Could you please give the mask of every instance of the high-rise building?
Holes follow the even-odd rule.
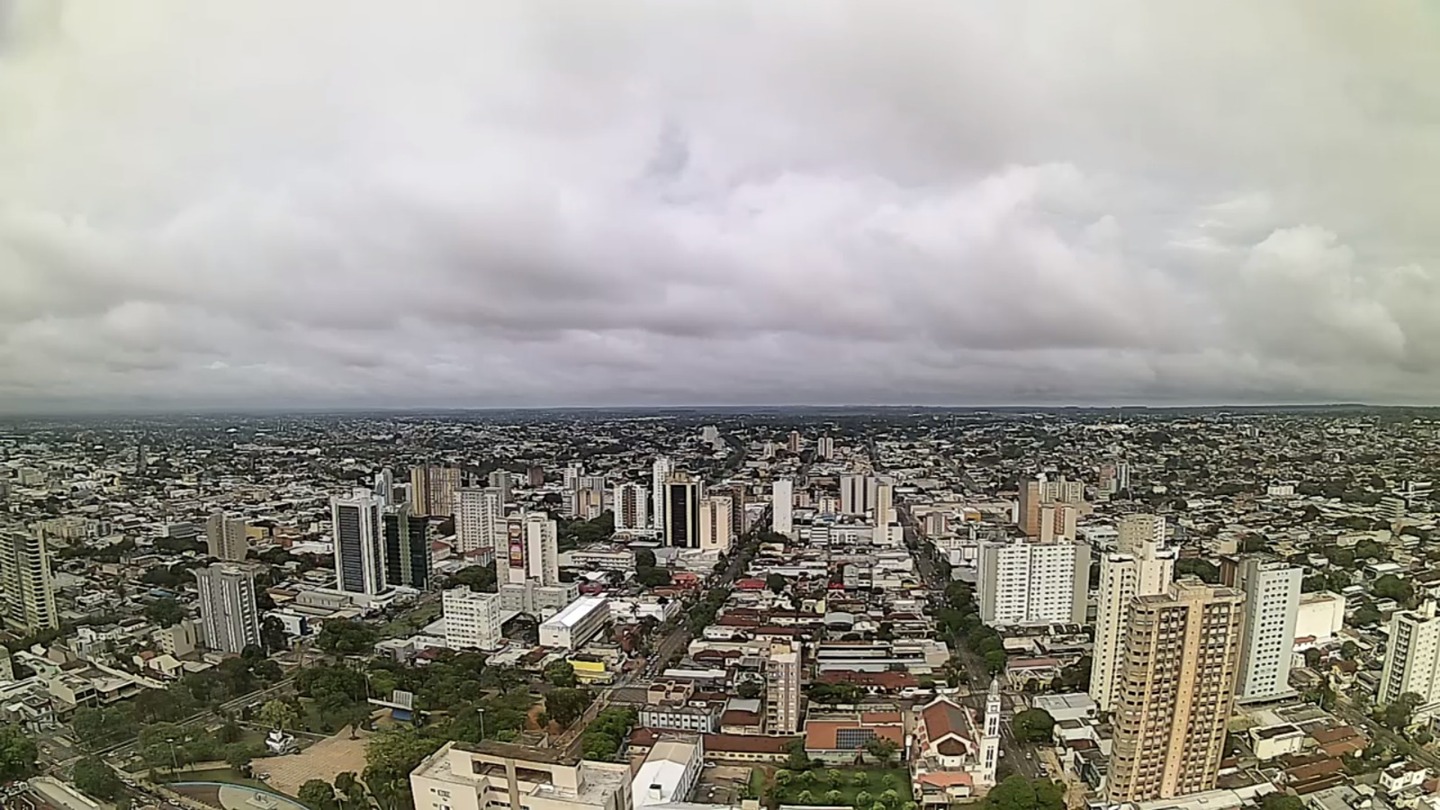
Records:
[[[372,491],[383,500],[387,507],[396,503],[396,490],[392,468],[386,467],[377,474]]]
[[[632,483],[625,483],[615,487],[612,494],[612,510],[614,517],[614,526],[617,531],[626,530],[638,530],[649,526],[648,517],[649,506],[647,490],[642,486]]]
[[[785,642],[772,642],[765,670],[766,680],[766,732],[772,735],[795,735],[800,727],[801,652],[798,642]]]
[[[731,528],[733,536],[742,534],[747,530],[746,507],[746,488],[743,484],[733,483],[727,483],[707,488],[707,494],[717,496],[729,497],[731,505]]]
[[[664,541],[667,546],[694,548],[699,547],[699,514],[700,482],[688,473],[675,472],[668,477],[664,485]]]
[[[1089,692],[1100,710],[1108,712],[1114,708],[1124,650],[1124,636],[1129,608],[1135,597],[1165,593],[1173,579],[1176,550],[1164,548],[1167,527],[1163,517],[1146,514],[1133,514],[1122,517],[1118,527],[1117,551],[1102,557],[1100,575],[1096,627]]]
[[[1012,626],[1083,623],[1085,618],[1090,552],[1089,546],[1073,541],[1042,543],[1030,541],[1008,542],[987,541],[980,544],[979,555],[978,589],[980,616],[987,625]]]
[[[873,477],[865,475],[842,475],[840,481],[840,509],[843,514],[862,515],[867,513],[873,509],[875,505],[878,480]]]
[[[822,460],[829,460],[833,458],[835,450],[834,438],[829,436],[822,436],[817,439],[816,448],[816,457]]]
[[[1016,523],[1024,534],[1028,537],[1038,537],[1040,532],[1040,508],[1043,498],[1042,494],[1043,480],[1037,479],[1024,479],[1019,482]]]
[[[408,587],[424,591],[430,584],[431,556],[428,532],[428,519],[424,516],[411,514],[408,502],[384,508],[382,518],[383,526],[385,573],[387,585]]]
[[[881,479],[875,487],[874,528],[873,540],[877,543],[886,543],[890,536],[890,526],[897,521],[893,501],[894,484],[890,479]]]
[[[496,469],[487,474],[486,485],[489,488],[495,488],[501,490],[507,503],[511,500],[513,485],[512,475],[508,470],[502,469]]]
[[[1043,542],[1049,542],[1058,538],[1075,539],[1076,535],[1079,511],[1075,505],[1058,502],[1049,502],[1041,505],[1039,539]]]
[[[705,551],[716,551],[728,553],[733,543],[732,506],[730,496],[712,495],[701,497],[699,507],[699,548]]]
[[[51,576],[45,532],[17,529],[12,531],[0,531],[0,602],[5,610],[5,618],[10,625],[28,633],[43,629],[58,629],[60,624]]]
[[[529,488],[534,489],[542,487],[545,481],[544,471],[542,467],[538,465],[530,465],[527,470],[527,483]]]
[[[247,526],[245,521],[229,518],[222,512],[216,511],[208,517],[206,524],[207,553],[211,556],[223,561],[244,561],[248,550]]]
[[[572,492],[571,508],[570,512],[573,517],[582,520],[593,520],[601,516],[605,508],[605,491],[604,487],[582,486]],[[582,483],[590,481],[590,477],[586,476],[581,478]]]
[[[571,462],[566,467],[562,475],[562,486],[568,492],[572,492],[580,487],[580,480],[584,473],[584,468],[582,463],[578,462]]]
[[[665,507],[667,494],[665,487],[671,474],[674,470],[671,460],[665,456],[660,456],[654,461],[652,469],[652,482],[651,493],[653,501],[650,517],[653,527],[665,533],[668,529]]]
[[[1237,684],[1237,697],[1244,700],[1264,700],[1282,697],[1294,693],[1289,684],[1289,675],[1296,635],[1295,631],[1301,593],[1302,569],[1279,561],[1248,558],[1241,561],[1237,586],[1245,595],[1241,648],[1240,671]]]
[[[442,601],[446,647],[453,650],[477,649],[492,650],[498,647],[502,636],[500,596],[494,593],[477,593],[464,586],[444,591]]]
[[[383,504],[381,499],[366,489],[357,489],[349,496],[333,496],[331,501],[334,560],[338,589],[348,593],[374,595],[383,592],[387,586],[384,565],[382,514]]]
[[[1426,599],[1415,611],[1396,611],[1391,617],[1389,641],[1376,700],[1378,705],[1387,705],[1396,701],[1404,694],[1413,693],[1420,697],[1421,712],[1417,712],[1417,718],[1422,719],[1435,713],[1433,708],[1440,700],[1440,612],[1435,601]]]
[[[1244,595],[1236,589],[1207,585],[1191,578],[1172,584],[1166,594],[1135,597],[1129,613],[1119,698],[1112,717],[1115,732],[1109,770],[1108,800],[1113,803],[1137,803],[1213,790],[1225,750],[1226,727],[1233,709],[1239,664]]]
[[[791,431],[788,436],[787,441],[787,450],[789,453],[796,454],[800,453],[802,448],[802,437],[799,431]]]
[[[506,554],[502,557],[497,557],[497,573],[504,573],[497,579],[503,583],[521,584],[533,579],[539,586],[552,586],[559,583],[557,523],[544,512],[532,512],[524,515],[509,518],[506,523]]]
[[[468,554],[491,548],[498,557],[502,552],[502,537],[506,508],[506,501],[503,489],[496,487],[480,488],[460,488],[455,491],[455,550],[462,554]]]
[[[239,654],[248,646],[261,646],[261,622],[256,603],[254,580],[250,572],[241,566],[231,563],[217,562],[206,568],[194,569],[199,595],[198,603],[204,640],[207,647],[220,652]]]
[[[446,517],[452,516],[454,512],[454,492],[462,486],[462,470],[457,467],[424,465],[412,468],[410,493],[412,513],[419,515]]]
[[[1001,733],[1000,726],[1002,711],[1000,687],[999,680],[992,678],[987,694],[985,713],[983,719],[984,726],[980,742],[980,782],[987,785],[994,785],[997,780],[998,763]]]
[[[794,534],[793,511],[794,494],[793,489],[793,482],[787,478],[777,478],[772,485],[771,513],[772,517],[772,532],[793,538]]]

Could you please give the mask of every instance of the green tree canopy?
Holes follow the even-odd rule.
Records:
[[[1012,720],[1012,731],[1017,740],[1040,743],[1050,741],[1054,725],[1054,721],[1051,715],[1043,709],[1031,708],[1016,713]]]

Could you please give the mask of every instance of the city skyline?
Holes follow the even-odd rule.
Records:
[[[0,20],[0,106],[19,111],[0,136],[0,402],[7,413],[274,408],[860,403],[976,405],[1440,402],[1440,337],[1427,318],[1440,286],[1430,175],[1440,150],[1428,129],[1440,102],[1417,77],[1440,72],[1440,33],[1423,3],[1396,3],[1382,16],[1350,3],[1189,4],[1162,16],[1136,0],[1091,4],[802,4],[783,8],[700,2],[679,13],[643,4],[438,3],[398,19],[389,3],[189,4],[182,15],[161,4],[66,4],[7,2]],[[267,60],[253,60],[253,40],[264,37]]]

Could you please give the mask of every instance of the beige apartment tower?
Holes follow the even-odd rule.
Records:
[[[1114,711],[1122,671],[1128,614],[1135,597],[1166,593],[1172,581],[1177,554],[1175,549],[1165,547],[1166,523],[1164,517],[1148,514],[1131,514],[1123,517],[1118,526],[1117,551],[1102,555],[1089,692],[1102,712]]]
[[[246,559],[248,548],[247,525],[245,521],[227,517],[223,512],[216,511],[208,517],[206,525],[207,553],[211,556],[223,561],[240,562]]]
[[[1125,636],[1125,655],[1113,719],[1115,731],[1109,771],[1108,800],[1113,803],[1145,802],[1207,791],[1215,787],[1224,748],[1227,722],[1233,709],[1239,666],[1244,594],[1234,588],[1211,586],[1189,577],[1171,585],[1165,594],[1136,597],[1131,604]]]
[[[462,470],[457,467],[426,465],[412,468],[410,496],[412,513],[417,515],[447,517],[453,516],[455,509],[455,492],[462,487]]]

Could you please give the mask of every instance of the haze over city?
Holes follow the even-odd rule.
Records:
[[[1440,397],[1437,257],[1440,91],[1422,77],[1440,76],[1440,17],[1427,2],[838,2],[154,2],[8,0],[0,12],[0,411],[254,407],[448,407],[777,403],[1059,404],[1313,402],[1433,403]]]

